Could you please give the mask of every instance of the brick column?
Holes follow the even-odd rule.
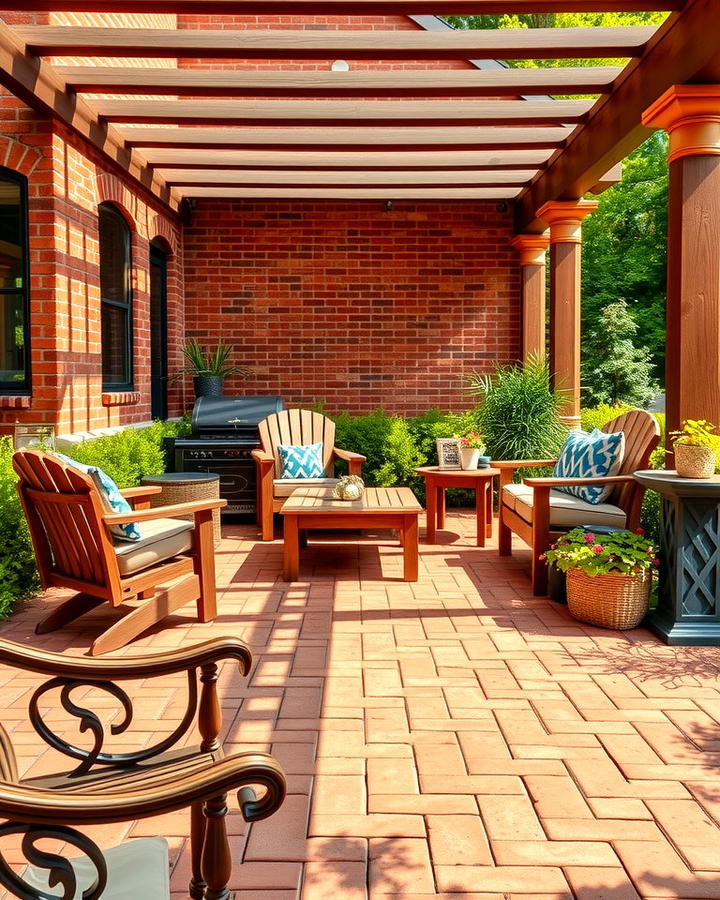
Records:
[[[546,271],[546,252],[549,245],[549,237],[539,234],[517,234],[511,243],[520,253],[520,264],[522,271],[522,358],[524,363],[532,356],[545,356],[546,309],[545,289]]]
[[[536,214],[550,226],[551,281],[550,286],[550,367],[554,384],[566,392],[567,400],[562,417],[568,428],[577,429],[580,425],[580,326],[581,304],[581,236],[583,219],[598,207],[597,201],[578,200],[574,201],[554,201],[547,203]]]
[[[665,129],[669,134],[668,274],[667,307],[666,406],[668,431],[677,429],[684,418],[707,419],[720,427],[720,85],[681,85],[670,87],[644,114],[641,121],[649,127]]]

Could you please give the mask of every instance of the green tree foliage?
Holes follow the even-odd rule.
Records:
[[[646,407],[657,393],[657,384],[652,380],[649,353],[647,349],[635,347],[634,340],[639,327],[631,313],[625,300],[621,298],[607,305],[598,315],[586,333],[582,361],[582,381],[583,399],[590,406],[602,403],[616,404],[622,402]]]

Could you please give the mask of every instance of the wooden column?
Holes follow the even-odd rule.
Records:
[[[668,431],[677,429],[683,419],[706,419],[720,426],[720,85],[682,85],[670,87],[642,116],[643,124],[669,132],[669,213],[667,258],[668,272],[666,341],[666,410]]]
[[[596,201],[577,200],[573,201],[554,201],[544,204],[536,215],[550,226],[551,279],[550,288],[550,367],[554,384],[566,392],[567,399],[562,418],[569,428],[576,429],[580,427],[580,327],[581,305],[581,236],[583,219],[598,206]]]
[[[512,241],[512,245],[520,251],[520,264],[522,272],[522,359],[524,363],[532,356],[545,356],[546,308],[545,290],[546,270],[546,252],[549,245],[549,237],[538,234],[518,234]]]

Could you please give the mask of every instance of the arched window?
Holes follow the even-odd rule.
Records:
[[[30,389],[29,316],[29,289],[27,239],[28,232],[27,217],[27,182],[23,177],[0,166],[0,392],[16,394],[28,393]]]
[[[99,244],[101,304],[102,375],[104,388],[117,389],[132,389],[133,376],[132,363],[132,296],[130,275],[131,269],[131,232],[122,214],[112,204],[104,203],[99,206]]]

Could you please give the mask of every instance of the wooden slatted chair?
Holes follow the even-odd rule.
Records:
[[[654,416],[643,410],[631,410],[603,426],[604,433],[625,432],[625,450],[622,465],[617,475],[603,478],[574,479],[549,477],[525,479],[521,484],[512,484],[516,469],[523,467],[553,466],[558,460],[493,461],[491,465],[502,470],[499,506],[499,554],[506,557],[512,553],[512,531],[521,537],[532,549],[532,582],[534,595],[547,593],[547,565],[541,558],[554,539],[571,528],[583,525],[601,525],[633,529],[638,528],[644,487],[633,478],[633,473],[648,466],[651,454],[660,441],[659,426]],[[559,486],[613,484],[613,491],[604,503],[590,504],[577,497],[557,490]]]
[[[217,687],[220,663],[233,660],[247,676],[253,659],[248,646],[238,639],[224,636],[183,649],[116,660],[69,657],[0,640],[0,663],[47,677],[29,700],[29,720],[40,738],[54,750],[73,760],[74,770],[20,780],[11,736],[0,724],[0,820],[0,836],[21,836],[24,858],[33,864],[24,873],[12,868],[0,852],[0,885],[22,900],[40,900],[57,894],[47,888],[58,880],[63,886],[62,897],[104,900],[134,896],[139,900],[167,900],[168,862],[160,841],[131,840],[105,853],[79,827],[141,820],[189,807],[188,831],[191,841],[191,878],[188,895],[195,900],[227,900],[233,862],[226,833],[227,793],[236,790],[245,821],[256,821],[272,815],[282,804],[287,790],[282,769],[272,755],[255,751],[224,756],[219,737],[223,725]],[[156,678],[182,691],[176,677],[187,677],[187,707],[177,728],[149,747],[141,734],[140,749],[132,753],[112,748],[112,737],[127,731],[133,719],[132,699],[119,683]],[[46,711],[57,691],[62,707],[89,737],[87,751],[57,734],[59,718],[56,702]],[[43,839],[59,840],[61,849],[51,854],[35,845]],[[65,856],[68,846],[81,850],[83,857],[71,867]],[[73,868],[83,880],[75,890]],[[191,732],[196,722],[199,734],[194,741]],[[15,712],[5,712],[6,721]]]
[[[36,634],[56,630],[106,601],[115,607],[140,597],[142,601],[95,640],[89,652],[94,656],[123,646],[153,625],[189,602],[197,601],[198,621],[209,622],[216,617],[216,594],[212,511],[226,504],[226,500],[206,500],[149,509],[149,497],[162,489],[152,486],[127,489],[121,493],[136,507],[131,513],[107,514],[92,478],[48,454],[27,448],[13,454],[13,466],[19,477],[18,490],[30,532],[43,589],[53,587],[68,588],[78,592],[38,624]],[[138,542],[114,541],[109,526],[139,522],[142,536]],[[194,522],[174,517],[193,514]]]
[[[262,449],[253,451],[257,472],[257,515],[263,541],[273,540],[273,516],[296,488],[311,486],[333,486],[337,481],[333,475],[336,458],[347,462],[349,473],[360,475],[365,456],[335,447],[335,422],[321,414],[306,410],[291,409],[275,413],[258,424]],[[318,479],[279,479],[279,445],[303,446],[319,442],[323,444],[323,458],[325,477]]]

